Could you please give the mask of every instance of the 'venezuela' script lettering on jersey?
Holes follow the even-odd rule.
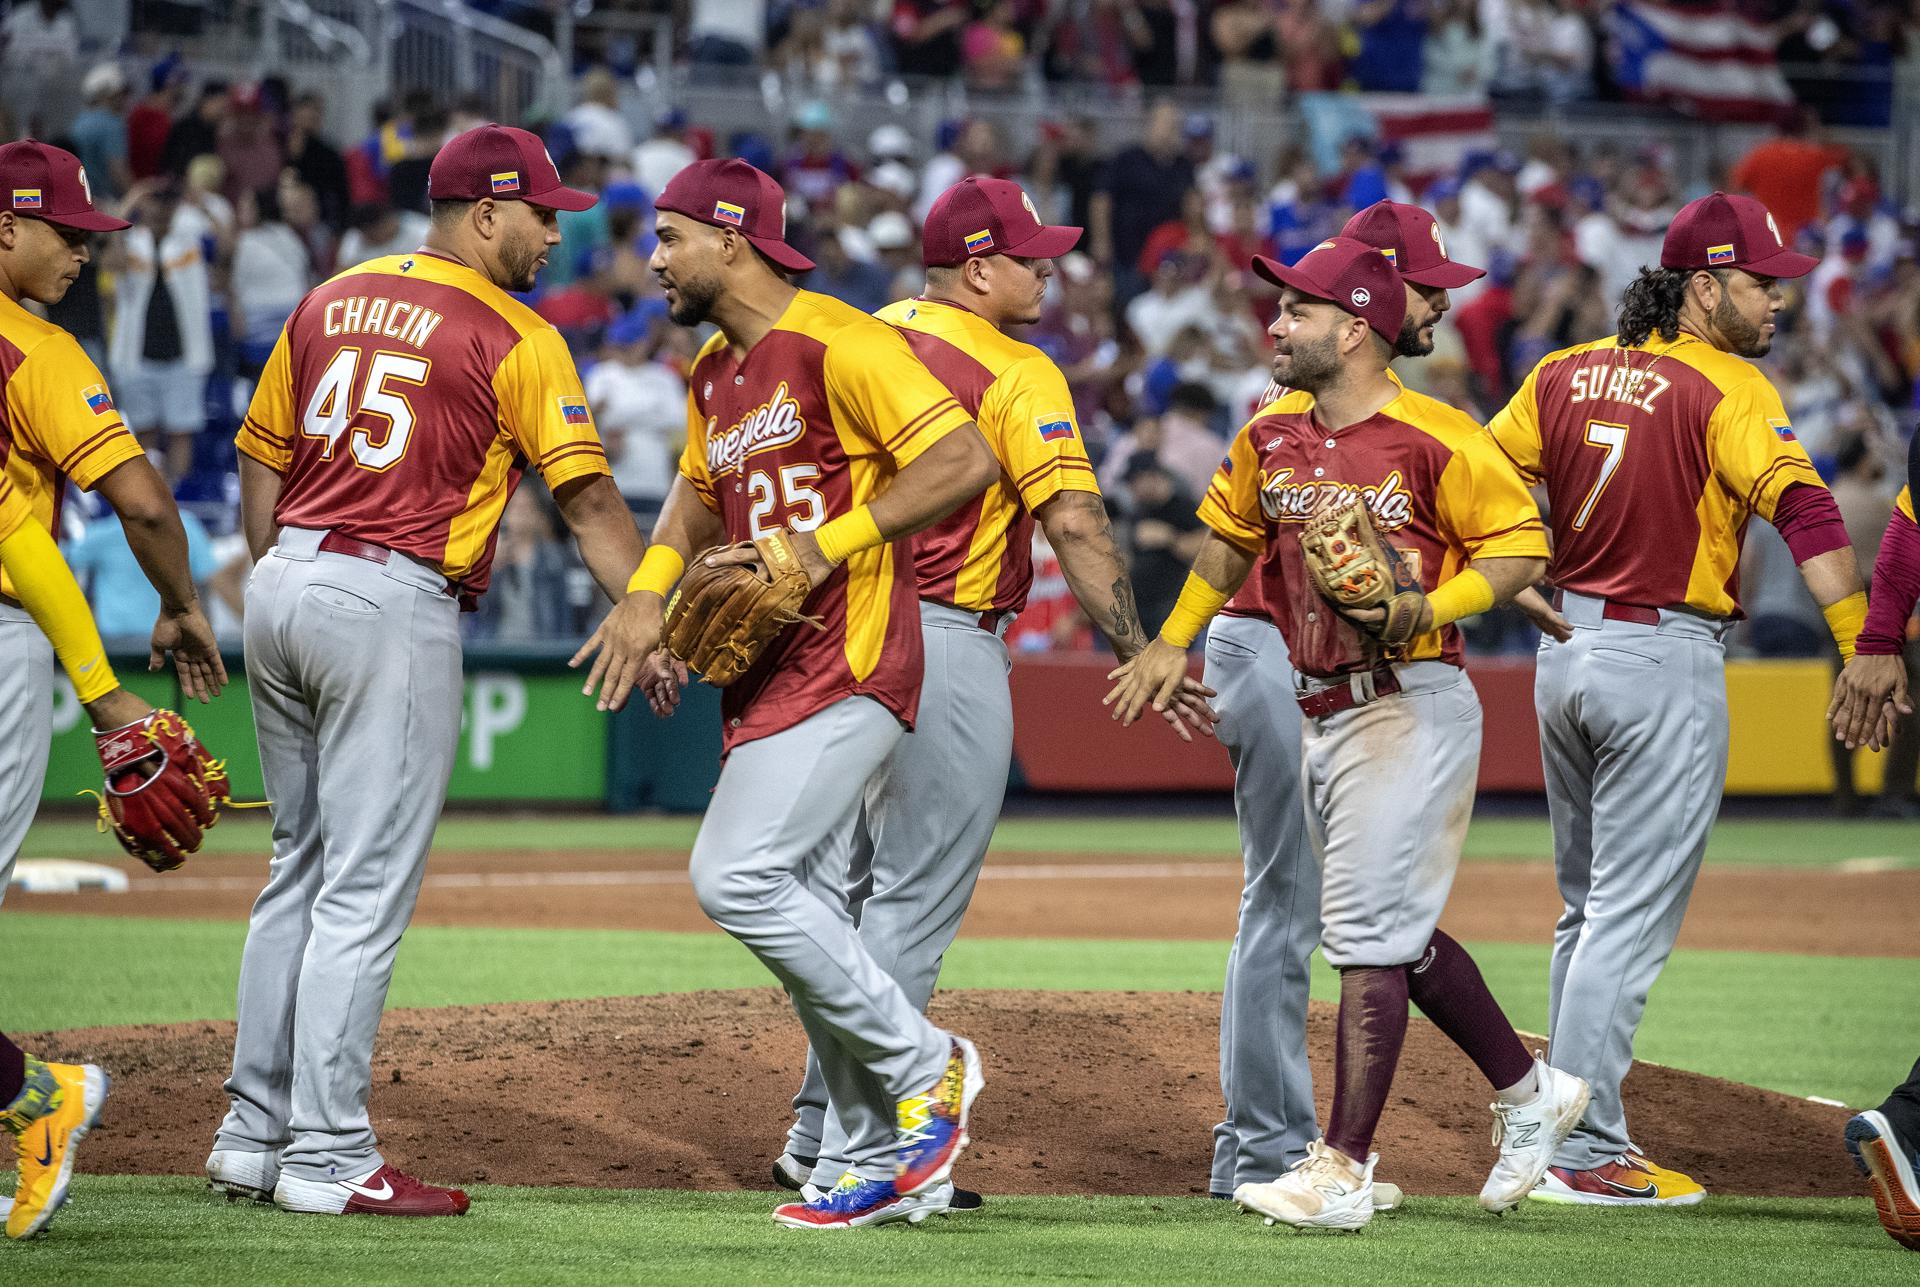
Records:
[[[323,322],[325,335],[329,337],[356,334],[371,334],[385,337],[418,349],[423,348],[444,319],[440,313],[407,300],[395,301],[383,296],[353,296],[332,301],[326,306]]]
[[[707,443],[708,471],[714,477],[739,469],[747,457],[795,443],[804,435],[806,426],[798,402],[790,395],[787,382],[781,381],[769,399],[752,410],[722,433],[710,427]]]
[[[1406,526],[1412,519],[1412,497],[1406,489],[1400,471],[1393,471],[1377,485],[1365,486],[1330,479],[1293,481],[1295,469],[1262,470],[1260,503],[1266,517],[1273,522],[1306,522],[1324,507],[1349,503],[1356,494],[1365,500],[1377,528],[1384,531],[1398,530]]]
[[[1615,363],[1603,366],[1597,365],[1574,370],[1570,377],[1570,402],[1574,404],[1590,401],[1606,401],[1631,406],[1650,414],[1655,411],[1655,402],[1673,384],[1669,379],[1651,370]]]

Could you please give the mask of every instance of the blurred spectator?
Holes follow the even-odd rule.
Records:
[[[582,77],[579,88],[581,99],[563,118],[579,151],[608,160],[624,162],[633,154],[636,145],[632,129],[620,107],[619,85],[613,73],[605,67],[594,67]]]
[[[1486,91],[1492,79],[1495,50],[1482,28],[1479,0],[1434,0],[1422,48],[1420,91],[1432,95],[1479,95]]]
[[[1095,647],[1094,630],[1074,595],[1059,562],[1040,525],[1034,523],[1032,535],[1033,580],[1026,605],[1008,631],[1005,642],[1011,651],[1021,653],[1070,650],[1085,651]]]
[[[567,285],[590,273],[610,242],[609,201],[604,198],[584,211],[557,211],[557,224],[562,240],[550,253],[548,266],[541,275],[541,283],[548,288]],[[608,162],[597,154],[581,151],[569,156],[560,169],[562,180],[568,186],[591,192],[602,192]]]
[[[1082,117],[1063,122],[1042,121],[1040,142],[1029,156],[1023,184],[1036,201],[1042,221],[1086,227],[1090,219],[1089,207],[1101,173],[1101,161],[1096,151],[1094,124]]]
[[[1206,385],[1189,381],[1175,386],[1160,417],[1161,441],[1156,458],[1180,483],[1187,493],[1196,497],[1203,495],[1228,451],[1229,443],[1214,430],[1214,422],[1221,406]]]
[[[1159,225],[1151,231],[1142,249],[1137,265],[1139,273],[1146,278],[1151,278],[1164,258],[1171,254],[1184,252],[1192,256],[1210,259],[1214,251],[1214,236],[1208,221],[1208,212],[1204,194],[1196,187],[1188,190],[1184,195],[1179,217]]]
[[[367,205],[354,208],[348,222],[349,229],[340,242],[338,262],[343,269],[375,258],[406,253],[418,249],[425,239],[430,225],[426,216],[410,211],[399,211],[384,205]]]
[[[638,510],[657,510],[670,488],[677,465],[676,447],[686,434],[686,384],[673,367],[659,359],[660,337],[667,331],[664,300],[647,299],[611,324],[596,360],[584,377],[585,390],[621,494]]]
[[[1819,607],[1806,588],[1787,543],[1770,524],[1756,523],[1749,526],[1739,567],[1742,606],[1748,617],[1743,642],[1753,653],[1766,658],[1809,658],[1822,656],[1833,645]]]
[[[234,92],[232,108],[221,128],[218,153],[226,168],[225,196],[237,207],[243,196],[275,185],[287,159],[259,86],[251,86]]]
[[[214,362],[210,273],[200,237],[181,218],[180,188],[167,180],[151,180],[132,189],[127,204],[134,227],[108,241],[109,268],[114,272],[116,307],[108,351],[115,399],[127,422],[151,452],[164,437],[166,478],[176,484],[191,467],[195,437],[205,426],[205,386]]]
[[[817,267],[803,279],[806,289],[830,295],[864,312],[872,312],[890,302],[892,275],[875,261],[875,251],[865,229],[850,228],[825,232],[812,247]]]
[[[208,263],[217,266],[229,259],[238,228],[237,212],[221,191],[225,185],[225,166],[217,155],[203,154],[193,158],[187,168],[184,184],[180,184],[181,204],[176,219],[178,230],[200,239]]]
[[[1729,176],[1732,184],[1762,201],[1773,215],[1783,241],[1792,246],[1801,230],[1819,215],[1822,176],[1846,161],[1847,148],[1825,142],[1813,133],[1818,118],[1803,109],[1778,136],[1755,144],[1735,165]]]
[[[1131,573],[1143,625],[1150,636],[1156,633],[1172,609],[1193,560],[1206,538],[1206,529],[1195,514],[1196,501],[1150,453],[1136,453],[1123,472],[1121,497],[1128,522],[1133,555]]]
[[[632,163],[635,178],[649,198],[657,196],[673,176],[699,158],[687,141],[687,116],[683,109],[675,107],[661,112],[655,121],[653,133],[633,150]]]
[[[91,68],[80,87],[86,106],[74,120],[70,133],[75,152],[86,170],[95,201],[117,201],[131,186],[132,178],[128,163],[128,137],[126,119],[127,83],[119,65],[109,62]]]
[[[918,197],[913,208],[916,221],[923,223],[934,201],[949,188],[965,178],[977,175],[1000,175],[1001,157],[998,134],[990,122],[978,118],[954,128],[951,145],[930,159],[922,172]]]
[[[974,6],[975,18],[963,28],[961,46],[963,71],[968,87],[974,91],[1003,92],[1020,88],[1025,66],[1026,44],[1023,35],[1015,27],[1014,6],[1010,0],[977,0]]]
[[[1224,0],[1213,9],[1210,31],[1215,50],[1220,58],[1219,85],[1224,102],[1231,107],[1259,111],[1272,111],[1282,101],[1287,88],[1283,49],[1276,9],[1270,0]]]
[[[782,166],[782,181],[789,198],[798,197],[811,209],[830,209],[840,186],[859,177],[859,168],[837,145],[833,133],[835,122],[833,111],[823,102],[816,100],[802,105],[794,119],[796,133],[793,146]]]
[[[1206,257],[1177,251],[1161,257],[1147,290],[1128,301],[1124,311],[1127,324],[1149,357],[1167,354],[1177,334],[1190,326],[1204,331],[1214,316],[1213,297],[1206,280],[1208,268]]]
[[[945,78],[952,75],[961,64],[962,33],[971,15],[971,0],[892,0],[889,33],[895,68],[902,74]]]
[[[867,235],[889,280],[888,295],[889,301],[910,296],[918,290],[921,265],[920,238],[908,217],[898,211],[886,210],[876,215],[866,228]]]
[[[1295,95],[1338,90],[1345,76],[1344,32],[1338,24],[1322,12],[1319,0],[1281,0],[1278,25],[1285,58],[1288,87]]]
[[[502,642],[523,643],[569,635],[572,626],[568,592],[570,563],[569,546],[560,539],[556,516],[544,488],[522,486],[513,493],[503,513],[492,566],[491,585],[465,627],[470,636]]]
[[[749,67],[757,60],[764,45],[767,22],[767,0],[690,0],[688,26],[688,55],[695,64],[728,67]]]
[[[1171,100],[1157,101],[1149,114],[1141,142],[1122,149],[1109,160],[1090,207],[1091,222],[1090,251],[1098,262],[1111,266],[1115,275],[1117,301],[1123,305],[1146,289],[1146,280],[1137,267],[1152,230],[1181,216],[1186,193],[1195,185],[1195,166],[1187,147],[1180,110]]]
[[[1497,94],[1541,99],[1558,106],[1592,96],[1596,42],[1586,17],[1572,0],[1507,0],[1504,28],[1499,33],[1498,66],[1492,86]]]
[[[448,113],[444,108],[429,105],[418,110],[400,156],[388,167],[386,179],[388,199],[396,208],[424,213],[429,210],[428,183],[431,161],[450,134]]]
[[[340,151],[331,145],[324,133],[326,107],[324,98],[316,93],[304,93],[294,100],[289,116],[285,150],[288,163],[311,191],[318,207],[319,217],[335,229],[343,228],[351,205],[351,197],[346,163]]]
[[[1496,248],[1510,249],[1514,243],[1518,201],[1515,179],[1522,165],[1518,157],[1503,149],[1468,160],[1468,176],[1458,191],[1457,205],[1446,215],[1444,232],[1449,257],[1464,263],[1484,266]]]
[[[128,544],[119,517],[110,506],[102,505],[100,514],[88,522],[82,536],[65,551],[70,567],[84,588],[101,635],[109,639],[146,639],[152,632],[162,603]],[[213,575],[216,568],[211,539],[202,521],[186,508],[179,514],[186,534],[189,574],[197,585]]]
[[[214,81],[203,85],[190,112],[174,118],[161,158],[161,171],[177,178],[185,175],[189,162],[200,155],[217,155],[219,151],[221,127],[230,110],[229,88],[225,82]]]
[[[24,127],[24,133],[45,138],[63,133],[74,112],[74,60],[81,47],[79,26],[66,0],[30,0],[15,5],[0,23],[0,74],[5,77],[8,106]]]
[[[171,55],[155,64],[149,75],[149,92],[129,111],[127,119],[128,161],[132,180],[137,181],[157,176],[164,171],[166,147],[175,117],[185,101],[190,81],[185,66],[177,55]]]
[[[1423,50],[1426,38],[1427,20],[1425,0],[1361,0],[1350,10],[1349,19],[1358,40],[1358,52],[1347,69],[1363,92],[1418,92],[1422,86]]]
[[[316,280],[308,246],[283,217],[281,192],[278,185],[248,195],[241,204],[242,229],[236,241],[231,274],[232,307],[242,374],[257,379],[288,317]],[[295,199],[311,201],[311,193],[294,178]]]

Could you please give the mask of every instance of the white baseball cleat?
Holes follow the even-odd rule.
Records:
[[[1499,1156],[1479,1196],[1480,1206],[1499,1215],[1518,1205],[1534,1189],[1551,1164],[1555,1152],[1578,1125],[1589,1101],[1590,1089],[1584,1079],[1553,1068],[1537,1056],[1534,1061],[1540,1089],[1532,1101],[1524,1104],[1493,1103],[1492,1141],[1500,1148]]]
[[[279,1161],[277,1152],[215,1149],[204,1164],[211,1191],[225,1195],[230,1200],[245,1199],[268,1204],[273,1203],[273,1192],[279,1178]]]
[[[1233,1198],[1242,1209],[1264,1216],[1267,1224],[1283,1223],[1293,1227],[1358,1230],[1367,1226],[1375,1210],[1373,1171],[1379,1155],[1371,1153],[1364,1166],[1327,1146],[1322,1139],[1309,1144],[1308,1156],[1290,1171],[1271,1182],[1239,1185]]]

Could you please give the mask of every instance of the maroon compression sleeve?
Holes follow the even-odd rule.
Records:
[[[1857,655],[1895,655],[1904,649],[1906,626],[1920,597],[1920,527],[1896,509],[1883,537],[1873,574],[1868,614],[1854,645]]]
[[[1841,514],[1830,492],[1823,486],[1801,483],[1790,486],[1783,492],[1776,505],[1772,521],[1788,545],[1796,564],[1850,544]]]

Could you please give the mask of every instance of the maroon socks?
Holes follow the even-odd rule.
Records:
[[[1328,1145],[1364,1166],[1376,1126],[1383,1111],[1403,1045],[1408,1021],[1409,982],[1407,966],[1346,968],[1341,971],[1341,992],[1336,1049],[1335,1085],[1330,1124],[1324,1136]]]
[[[1446,933],[1436,930],[1420,960],[1406,967],[1410,1000],[1473,1061],[1495,1089],[1506,1089],[1528,1078],[1535,1065],[1468,953]]]

